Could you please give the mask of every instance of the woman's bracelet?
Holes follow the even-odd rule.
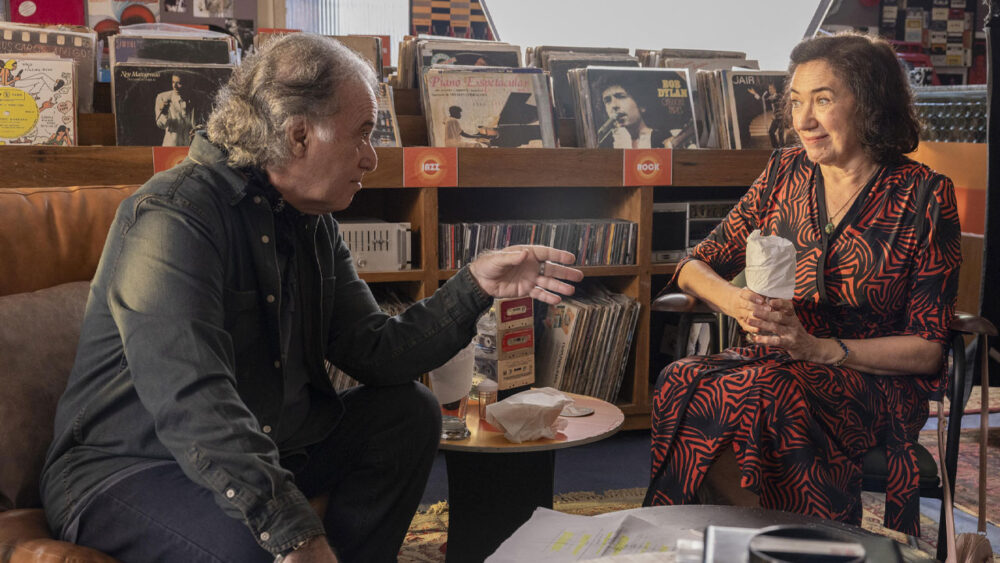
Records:
[[[833,339],[840,347],[843,351],[843,356],[838,360],[832,364],[835,367],[839,367],[843,365],[848,359],[850,355],[850,350],[843,341],[839,338],[833,336]]]

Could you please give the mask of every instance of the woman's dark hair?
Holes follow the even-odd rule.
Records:
[[[459,106],[452,105],[448,109],[450,117],[454,118],[458,118],[461,116],[462,108]]]
[[[895,162],[916,149],[919,142],[920,124],[915,112],[911,91],[904,70],[893,49],[887,41],[879,38],[850,32],[806,39],[794,48],[790,57],[789,74],[791,78],[799,64],[823,59],[847,85],[856,100],[855,127],[864,151],[879,164]],[[785,122],[791,124],[791,104],[784,103]],[[784,95],[787,100],[791,84],[790,78]]]

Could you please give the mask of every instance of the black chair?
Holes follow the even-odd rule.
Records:
[[[944,462],[953,496],[961,426],[965,403],[972,385],[972,378],[968,377],[965,341],[966,334],[976,337],[978,350],[988,349],[988,338],[997,336],[997,329],[990,321],[979,316],[959,312],[953,317],[950,327],[950,350],[948,398],[951,404],[948,420]],[[708,322],[713,324],[720,335],[717,346],[722,349],[726,346],[725,329],[726,320],[723,315],[715,311],[693,296],[682,293],[669,293],[656,297],[651,306],[651,311],[679,314],[677,340],[675,344],[675,358],[684,357],[690,327],[697,322]],[[936,460],[926,448],[917,443],[916,454],[919,471],[919,494],[923,497],[942,499],[944,492]],[[862,490],[885,493],[888,472],[884,446],[878,446],[868,451],[863,458]],[[944,517],[944,507],[942,502],[938,539],[937,559],[945,560],[946,551]],[[977,365],[976,374],[982,368]]]

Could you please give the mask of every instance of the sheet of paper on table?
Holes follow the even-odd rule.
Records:
[[[674,550],[674,546],[663,543],[661,539],[664,535],[658,526],[631,515],[594,517],[567,514],[540,507],[536,509],[531,518],[516,531],[511,537],[504,541],[495,553],[486,559],[486,563],[511,563],[529,561],[561,562],[585,560],[614,555],[653,553],[663,554]]]

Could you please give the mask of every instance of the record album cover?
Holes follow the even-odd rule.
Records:
[[[162,37],[135,35],[119,35],[110,36],[110,64],[114,64],[138,60],[147,61],[162,61],[204,64],[228,64],[233,62],[230,42],[224,38],[196,38]]]
[[[422,93],[430,146],[443,147],[555,147],[556,143],[547,74],[536,68],[516,68],[452,66],[435,66],[424,72]]]
[[[217,91],[228,79],[233,69],[232,65],[190,65],[155,63],[119,63],[113,68],[112,83],[117,139],[117,145],[164,146],[188,146],[196,130],[204,127]]]
[[[0,53],[13,53],[21,55],[32,53],[53,53],[58,57],[74,60],[74,71],[77,82],[77,104],[79,112],[88,113],[93,112],[93,86],[95,81],[96,63],[96,35],[92,30],[82,27],[46,26],[0,22]]]
[[[586,132],[587,146],[611,148],[693,148],[697,146],[692,98],[687,69],[628,68],[592,67],[570,71],[580,73],[584,79],[581,85],[588,100],[584,109],[590,113],[583,122],[590,124]]]
[[[729,105],[730,127],[733,134],[733,147],[737,149],[771,149],[786,146],[791,142],[794,135],[790,127],[786,126],[781,115],[781,103],[788,74],[782,71],[753,71],[733,70],[725,72]]]
[[[29,59],[7,54],[0,54],[0,144],[13,145],[76,145],[76,91],[73,61],[59,58]]]

